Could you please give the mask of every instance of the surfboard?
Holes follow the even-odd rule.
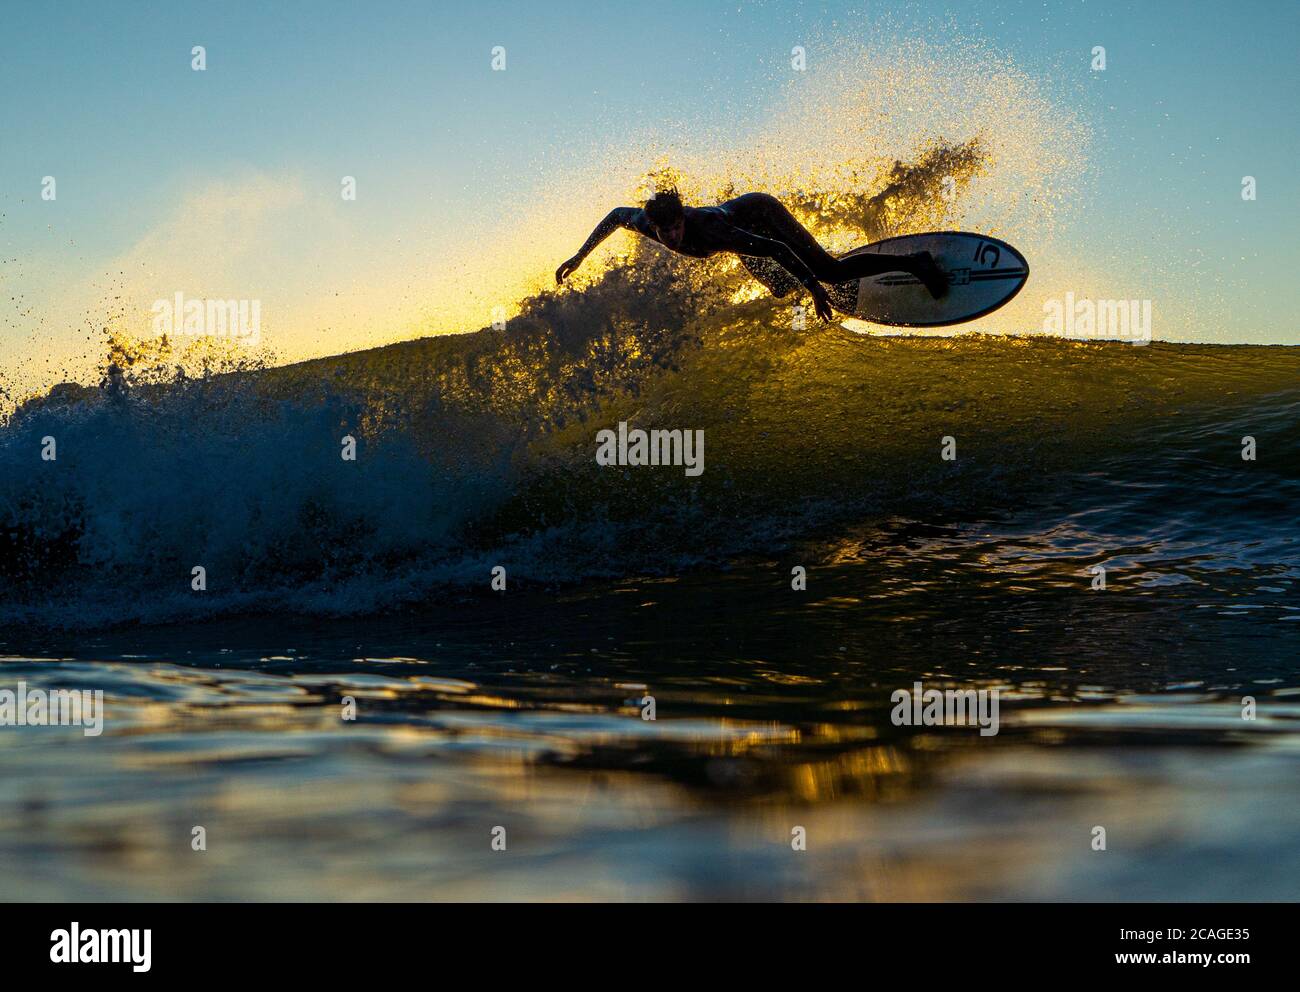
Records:
[[[900,271],[883,273],[836,286],[832,298],[837,308],[870,322],[907,327],[929,327],[949,325],[977,319],[1003,306],[1017,295],[1029,277],[1029,264],[1016,248],[994,237],[966,232],[933,232],[889,238],[854,250],[841,257],[850,257],[864,253],[901,254],[929,251],[949,278],[949,293],[936,301],[916,277]]]

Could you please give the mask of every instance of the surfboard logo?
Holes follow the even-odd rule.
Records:
[[[977,248],[974,256],[977,263],[991,267],[995,267],[1001,256],[1001,250],[997,245],[990,242],[982,242]],[[992,261],[986,261],[989,252],[992,252]]]

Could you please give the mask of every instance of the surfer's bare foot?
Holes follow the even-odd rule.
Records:
[[[920,279],[935,300],[940,299],[948,293],[948,281],[947,276],[934,260],[932,255],[927,251],[922,251],[911,255],[915,266],[912,273]]]

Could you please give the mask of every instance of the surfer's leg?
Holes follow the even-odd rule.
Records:
[[[827,252],[779,200],[768,194],[753,192],[728,203],[742,226],[756,234],[783,242],[810,268],[819,281],[832,281],[822,274],[832,272],[837,260]]]
[[[779,200],[767,194],[755,193],[732,202],[752,215],[751,228],[766,228],[754,231],[782,240],[807,265],[819,281],[829,283],[847,282],[891,271],[904,271],[920,279],[936,299],[947,293],[947,278],[927,251],[911,255],[892,255],[877,253],[867,253],[839,259],[828,253]]]
[[[867,252],[835,260],[838,280],[854,280],[891,271],[901,271],[911,274],[920,280],[935,299],[941,298],[948,292],[948,279],[928,251],[905,255],[897,255]]]

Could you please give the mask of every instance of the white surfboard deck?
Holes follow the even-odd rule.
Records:
[[[936,301],[915,276],[899,271],[883,273],[858,280],[857,302],[852,316],[875,323],[905,327],[937,327],[973,320],[994,311],[1012,299],[1026,283],[1029,275],[1028,263],[1016,249],[995,237],[964,232],[933,232],[889,238],[849,252],[843,258],[865,253],[904,254],[928,250],[949,278],[949,292]]]

